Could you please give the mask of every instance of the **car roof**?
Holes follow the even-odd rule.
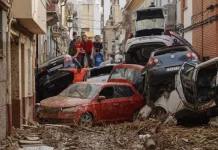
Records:
[[[89,81],[85,82],[79,82],[79,84],[85,84],[98,85],[103,86],[112,85],[110,86],[115,85],[120,85],[131,86],[131,84],[126,83],[112,82],[100,82],[92,81]]]
[[[113,70],[114,69],[121,68],[132,68],[137,70],[142,71],[142,70],[144,67],[145,66],[134,64],[121,64],[114,66]]]

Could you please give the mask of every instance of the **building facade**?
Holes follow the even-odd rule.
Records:
[[[11,1],[3,0],[0,3],[1,38],[0,39],[1,43],[0,54],[0,75],[0,96],[1,94],[0,103],[0,109],[1,113],[0,118],[1,123],[0,140],[6,136],[11,134],[12,130],[12,126],[17,127],[22,127],[23,124],[27,123],[27,119],[30,121],[34,119],[35,90],[35,71],[36,45],[37,45],[36,34],[46,34],[46,1],[30,0],[15,0]],[[13,4],[13,8],[11,7]]]

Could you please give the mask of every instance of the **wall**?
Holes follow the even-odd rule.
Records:
[[[93,31],[94,33],[94,5],[92,4],[82,4],[81,8],[82,6],[81,12],[82,10],[81,17],[78,21],[80,24],[81,22],[81,28],[87,28],[91,29],[88,31]]]
[[[3,58],[0,58],[0,141],[4,138],[6,137],[7,133],[7,126],[8,122],[7,120],[8,116],[7,109],[7,105],[6,88],[6,54],[6,36],[7,28],[6,24],[7,22],[6,15],[6,11],[0,9],[1,12],[0,13],[1,14],[0,18],[2,23],[2,27],[1,30],[3,30],[3,35],[1,35],[1,38],[3,38],[1,42],[3,43]]]
[[[26,122],[26,120],[21,119],[20,115],[21,116],[22,116],[29,120],[33,120],[34,113],[35,93],[35,78],[34,74],[35,64],[35,42],[27,37],[23,34],[18,32],[19,31],[14,30],[14,33],[17,33],[12,35],[14,40],[11,44],[11,51],[12,57],[11,55],[12,62],[11,60],[12,78],[12,125],[16,127],[21,127],[23,123],[24,125]]]
[[[185,28],[191,25],[192,23],[191,18],[193,9],[192,8],[192,1],[190,0],[191,1],[186,1],[187,3],[185,7],[184,9],[183,7],[183,14],[184,12],[183,18],[184,19],[182,19],[184,23],[182,24],[184,24],[184,28]],[[192,36],[193,38],[192,34],[192,30],[189,31],[184,33],[184,37],[191,45],[192,43]],[[188,16],[190,17],[187,17]]]
[[[209,56],[212,58],[217,56],[218,54],[217,45],[218,47],[217,39],[218,37],[217,32],[218,26],[217,21],[213,21],[197,27],[193,29],[193,44],[194,48],[198,51],[201,56]],[[196,14],[206,9],[208,6],[216,4],[218,2],[215,0],[209,0],[205,1],[193,0],[193,14]],[[213,9],[215,10],[209,10],[202,15],[198,15],[192,19],[193,23],[197,23],[200,21],[207,19],[207,18],[216,14],[218,14],[218,8]]]

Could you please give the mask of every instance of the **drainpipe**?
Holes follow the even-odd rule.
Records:
[[[8,115],[8,135],[10,136],[12,133],[12,108],[11,91],[11,45],[10,41],[11,33],[11,27],[12,21],[15,21],[11,16],[12,2],[10,1],[7,2],[10,4],[10,8],[9,8],[7,16],[7,24],[6,41],[6,57],[7,67],[6,74],[7,79],[6,84],[7,82],[6,89],[7,99]]]

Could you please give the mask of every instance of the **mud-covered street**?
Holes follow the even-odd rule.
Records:
[[[36,147],[45,146],[50,146],[51,149],[60,150],[68,149],[101,150],[106,150],[104,149],[113,150],[131,150],[129,149],[138,150],[150,149],[169,150],[196,150],[209,149],[207,150],[217,149],[218,145],[218,136],[217,127],[209,125],[205,126],[193,127],[185,127],[169,124],[163,125],[159,120],[151,119],[146,121],[140,122],[128,123],[116,124],[110,125],[98,126],[91,128],[78,127],[78,126],[73,127],[63,126],[47,125],[43,125],[35,124],[30,126],[26,126],[22,129],[14,129],[14,135],[10,138],[8,138],[0,143],[0,149],[12,149]]]

